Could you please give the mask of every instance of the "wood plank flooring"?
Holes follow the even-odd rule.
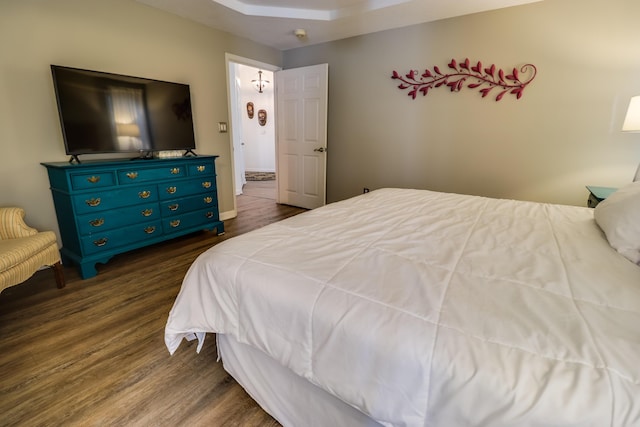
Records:
[[[199,254],[216,243],[275,221],[301,213],[302,209],[276,204],[261,188],[257,197],[248,192],[238,198],[238,217],[225,222],[226,235],[201,232],[117,256],[105,265],[98,265],[98,276],[82,281],[74,267],[64,266],[67,283],[65,289],[56,289],[53,270],[43,270],[23,284],[6,289],[0,295],[0,426],[280,426],[277,422],[262,410],[224,370],[218,361],[214,336],[208,336],[200,355],[195,352],[195,342],[185,343],[170,357],[164,343],[164,325],[186,270]]]

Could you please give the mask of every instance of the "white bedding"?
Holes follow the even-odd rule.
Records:
[[[640,426],[640,268],[611,249],[596,223],[591,209],[414,190],[382,189],[320,208],[218,244],[201,255],[190,268],[167,322],[164,341],[172,354],[185,336],[196,332],[201,342],[207,332],[225,333],[260,350],[299,375],[386,426]]]

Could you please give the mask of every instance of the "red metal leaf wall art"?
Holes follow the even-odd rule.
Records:
[[[497,69],[494,64],[486,67],[479,61],[473,66],[468,58],[459,63],[453,58],[447,67],[454,71],[442,72],[438,66],[433,66],[433,72],[427,69],[421,74],[415,69],[403,75],[394,70],[391,78],[401,82],[398,88],[402,90],[409,89],[408,95],[415,99],[419,92],[426,96],[430,89],[444,86],[449,88],[451,92],[458,92],[466,86],[471,89],[478,88],[483,98],[487,96],[495,89],[496,96],[494,101],[499,101],[508,93],[515,95],[516,99],[520,99],[526,86],[535,78],[538,69],[532,64],[525,64],[519,70],[515,68],[508,74],[502,69]],[[523,73],[527,76],[523,79]]]

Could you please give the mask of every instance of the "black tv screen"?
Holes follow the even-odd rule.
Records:
[[[125,153],[129,152],[148,153],[166,150],[195,150],[195,142],[189,85],[103,72],[51,65],[53,79],[66,153],[75,156],[82,154],[115,153]]]

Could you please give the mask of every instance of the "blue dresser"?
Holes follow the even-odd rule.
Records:
[[[42,163],[47,169],[63,245],[61,252],[64,264],[72,263],[78,266],[83,280],[97,275],[95,263],[105,263],[114,255],[201,230],[215,230],[219,234],[224,233],[224,224],[220,221],[216,185],[215,156],[197,156],[167,159],[98,161],[73,164],[68,162],[52,163]]]

